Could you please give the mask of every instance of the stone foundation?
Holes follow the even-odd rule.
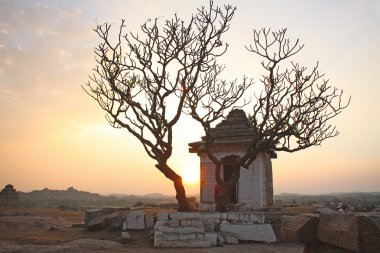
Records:
[[[154,247],[209,247],[224,244],[222,243],[232,244],[236,244],[240,241],[277,242],[276,236],[271,225],[265,223],[265,212],[230,212],[226,213],[212,212],[174,212],[172,213],[159,213],[157,216],[157,221],[154,227]]]

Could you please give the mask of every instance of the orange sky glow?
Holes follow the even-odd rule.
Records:
[[[118,26],[122,18],[126,19],[127,29],[138,33],[139,26],[150,18],[160,17],[171,18],[174,13],[187,20],[206,1],[156,1],[152,0],[132,1],[71,1],[0,1],[0,187],[10,183],[19,191],[30,191],[47,187],[51,189],[65,189],[72,186],[77,189],[105,194],[117,193],[128,194],[142,194],[156,192],[175,194],[174,187],[154,166],[154,161],[147,156],[140,143],[125,130],[112,128],[105,120],[103,111],[80,87],[87,82],[95,63],[93,49],[99,41],[92,29],[98,24],[108,21]],[[246,75],[253,78],[257,84],[261,75],[260,60],[243,47],[251,43],[253,28],[269,27],[273,29],[287,28],[291,39],[299,38],[306,47],[293,59],[311,68],[317,61],[331,83],[352,97],[351,105],[333,121],[341,133],[338,137],[325,141],[322,146],[291,154],[278,153],[278,158],[273,161],[274,189],[275,193],[287,192],[316,194],[333,192],[380,191],[380,153],[379,144],[380,114],[379,110],[380,90],[379,60],[380,56],[380,1],[295,1],[245,1],[229,1],[238,8],[224,41],[230,44],[229,50],[221,60],[226,66],[226,74],[229,79],[240,78]],[[184,115],[174,130],[174,153],[169,163],[183,178],[188,194],[199,193],[199,160],[197,156],[189,153],[187,143],[198,141],[203,134],[201,127]],[[215,4],[229,3],[223,0]]]

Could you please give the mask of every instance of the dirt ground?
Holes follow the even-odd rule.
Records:
[[[135,252],[139,253],[164,252],[199,253],[208,252],[222,253],[233,252],[246,253],[244,252],[265,253],[302,253],[304,246],[301,244],[290,244],[278,243],[274,244],[252,243],[245,243],[237,245],[226,245],[222,247],[199,249],[156,249],[152,247],[153,239],[149,230],[130,231],[132,239],[129,243],[122,244],[120,231],[108,231],[90,232],[83,228],[72,227],[72,223],[82,223],[84,219],[84,212],[80,211],[64,211],[59,209],[49,208],[0,208],[0,253],[17,253],[21,252],[30,253],[59,253],[82,252],[86,253],[93,252]],[[153,215],[157,210],[147,209],[146,212]],[[58,227],[58,231],[50,231],[50,227]]]

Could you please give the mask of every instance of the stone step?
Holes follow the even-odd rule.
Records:
[[[154,247],[157,248],[185,248],[183,247],[190,248],[208,248],[212,246],[212,244],[210,240],[195,239],[193,240],[167,240],[156,238],[154,240]]]

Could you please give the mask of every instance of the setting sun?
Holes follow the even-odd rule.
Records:
[[[181,175],[183,179],[184,183],[190,184],[194,184],[199,182],[200,175],[199,168],[197,167],[185,167],[187,168],[183,168],[182,171]]]

